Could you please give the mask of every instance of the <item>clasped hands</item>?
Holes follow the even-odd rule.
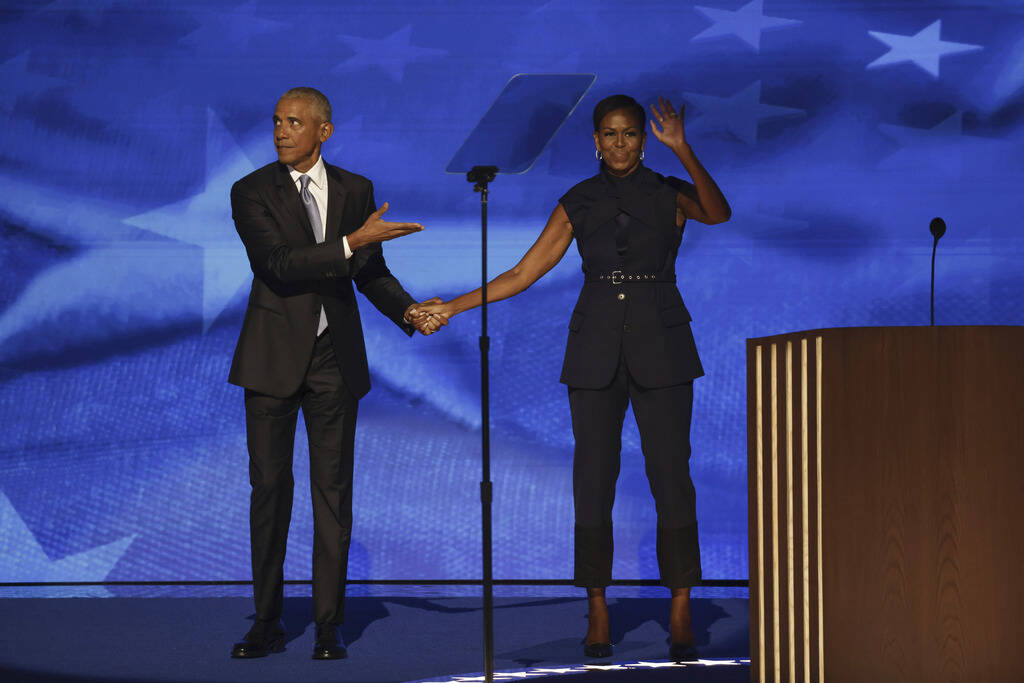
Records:
[[[438,296],[423,302],[409,306],[405,312],[404,319],[423,335],[429,335],[439,330],[443,326],[447,325],[450,314],[443,309],[443,301]]]

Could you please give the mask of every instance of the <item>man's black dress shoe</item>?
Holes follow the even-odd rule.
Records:
[[[584,643],[584,649],[583,647],[584,656],[588,658],[606,658],[612,656],[612,647],[611,643],[605,643],[599,642],[597,643]]]
[[[317,624],[316,631],[316,641],[313,650],[312,659],[329,660],[342,659],[347,657],[347,650],[343,643],[340,635],[338,626],[331,624]]]
[[[670,660],[674,662],[689,661],[694,661],[698,659],[698,653],[695,647],[692,643],[671,643],[669,653]]]
[[[231,651],[231,658],[258,658],[267,656],[271,653],[282,652],[284,648],[284,630],[279,621],[266,622],[257,620],[248,633],[244,636],[243,640],[234,644]]]

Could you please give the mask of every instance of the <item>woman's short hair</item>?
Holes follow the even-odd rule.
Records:
[[[601,122],[609,113],[622,109],[627,111],[638,119],[640,129],[645,132],[646,130],[646,117],[644,109],[636,100],[629,96],[620,94],[607,97],[598,102],[593,111],[593,120],[595,132],[599,130]]]

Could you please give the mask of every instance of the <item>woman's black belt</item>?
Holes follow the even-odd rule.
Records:
[[[594,273],[587,273],[585,277],[585,282],[599,282],[617,285],[619,284],[641,282],[668,282],[672,283],[676,282],[676,278],[674,274],[667,274],[635,272],[629,272],[617,270],[609,273],[600,274]]]

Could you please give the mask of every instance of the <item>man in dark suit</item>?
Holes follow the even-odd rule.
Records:
[[[415,315],[415,302],[386,267],[380,243],[424,229],[418,224],[381,221],[388,204],[377,209],[370,180],[323,162],[319,149],[333,132],[329,100],[313,88],[293,88],[280,97],[272,120],[278,160],[237,181],[231,191],[232,214],[254,275],[247,309],[228,380],[245,388],[245,410],[251,481],[250,528],[256,622],[232,651],[232,658],[252,658],[283,650],[284,632],[280,622],[283,598],[283,567],[293,492],[292,460],[297,414],[301,407],[308,432],[315,539],[313,547],[313,598],[316,627],[315,659],[339,659],[348,654],[338,632],[343,615],[352,512],[353,445],[358,401],[370,388],[364,340],[352,283],[380,310],[411,336],[414,329],[429,335],[447,321]]]

